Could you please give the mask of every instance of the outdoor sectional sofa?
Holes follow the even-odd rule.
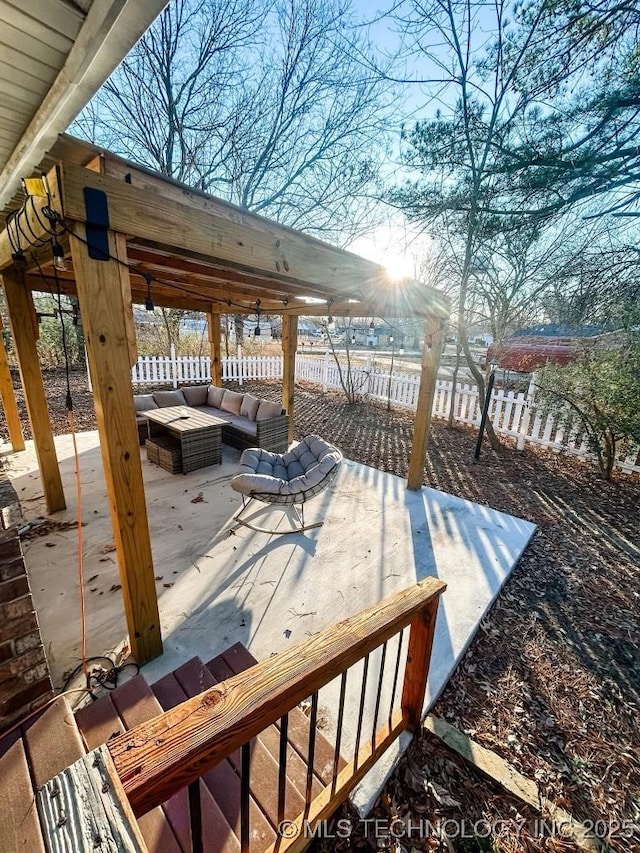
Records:
[[[151,394],[134,395],[139,438],[142,444],[148,436],[148,422],[144,413],[157,408],[172,406],[188,406],[222,419],[226,422],[222,429],[222,442],[242,450],[251,447],[258,447],[278,453],[286,451],[288,447],[288,417],[279,403],[259,399],[248,393],[242,393],[211,385],[195,385],[173,390],[157,391]]]

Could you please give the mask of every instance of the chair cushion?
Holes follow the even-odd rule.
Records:
[[[240,416],[242,402],[243,400],[244,394],[243,394],[226,389],[224,393],[220,407],[223,410]]]
[[[220,409],[223,396],[224,396],[226,389],[212,385],[208,387],[207,400],[207,405],[216,408]]]
[[[292,449],[283,454],[274,453],[258,448],[250,448],[244,451],[240,460],[239,473],[232,479],[231,484],[233,489],[246,495],[254,495],[260,499],[270,502],[285,503],[301,503],[323,490],[333,478],[342,460],[342,455],[339,450],[319,437],[314,435],[307,437]]]
[[[282,414],[282,408],[281,404],[265,400],[262,400],[257,411],[256,420],[261,420],[276,417]]]
[[[250,394],[246,393],[243,398],[239,414],[247,418],[251,421],[255,421],[259,406],[261,401]]]
[[[159,407],[182,406],[188,405],[183,393],[181,389],[176,390],[156,391],[153,395],[155,401]]]
[[[181,389],[188,405],[191,406],[198,406],[205,405],[207,401],[209,386],[203,385],[197,386],[188,386]]]
[[[159,408],[152,394],[144,394],[142,395],[134,395],[135,412],[142,412]]]

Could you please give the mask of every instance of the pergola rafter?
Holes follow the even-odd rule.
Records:
[[[418,489],[422,484],[436,374],[450,307],[440,292],[416,281],[393,283],[381,266],[175,182],[70,137],[61,137],[49,156],[48,196],[28,198],[17,219],[11,218],[0,235],[0,264],[21,372],[30,419],[47,419],[32,429],[39,459],[45,496],[50,510],[64,505],[46,411],[40,391],[42,383],[35,346],[37,327],[22,316],[31,299],[29,291],[48,289],[41,279],[54,280],[62,293],[78,297],[85,335],[116,547],[132,651],[141,663],[160,653],[162,648],[129,368],[136,357],[131,303],[143,303],[150,288],[155,305],[202,311],[208,315],[214,381],[220,378],[220,313],[280,313],[283,318],[283,405],[290,414],[291,439],[293,435],[293,395],[298,315],[417,317],[425,322],[421,383],[408,481],[409,488]],[[66,272],[54,271],[51,250],[39,248],[32,257],[34,246],[49,239],[54,226],[70,267]],[[107,254],[95,256],[98,244],[108,248]]]

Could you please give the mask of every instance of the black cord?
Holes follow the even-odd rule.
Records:
[[[66,691],[74,679],[85,667],[88,663],[100,661],[106,662],[110,665],[109,668],[96,672],[87,671],[86,678],[86,687],[92,699],[97,701],[98,697],[95,692],[95,687],[101,687],[110,691],[117,687],[119,676],[127,669],[131,667],[135,670],[134,676],[138,674],[140,670],[139,665],[134,662],[130,662],[118,665],[109,657],[105,655],[90,656],[76,666],[67,678],[62,691]]]

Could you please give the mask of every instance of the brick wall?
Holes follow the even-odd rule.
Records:
[[[0,732],[16,719],[39,705],[52,696],[52,688],[36,615],[34,610],[20,542],[15,529],[0,531]]]

